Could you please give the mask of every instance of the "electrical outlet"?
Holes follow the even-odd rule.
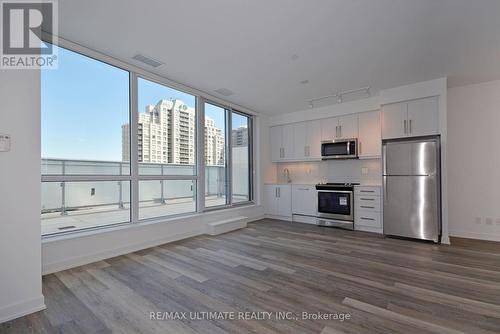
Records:
[[[480,225],[482,222],[482,221],[481,217],[476,217],[475,220],[475,224],[476,224]]]
[[[496,225],[499,225],[500,227],[500,218],[497,218],[496,221]]]
[[[362,167],[361,172],[362,170],[362,175],[368,175],[369,173],[369,168],[367,167]]]
[[[489,217],[485,219],[485,223],[488,225],[492,225],[493,223],[493,219],[490,217]]]

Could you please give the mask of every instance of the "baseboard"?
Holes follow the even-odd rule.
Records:
[[[380,234],[383,234],[383,229],[381,228],[370,227],[368,226],[355,225],[355,230],[358,231],[368,232]]]
[[[127,245],[127,246],[111,249],[87,255],[75,257],[62,261],[45,264],[43,263],[42,274],[45,275],[57,272],[87,264],[107,259],[113,257],[126,254],[148,248],[158,246],[163,244],[188,238],[203,234],[205,232],[201,229],[192,231],[168,235],[168,236],[137,243]]]
[[[498,234],[479,233],[475,232],[464,231],[460,231],[452,230],[453,231],[449,231],[449,236],[450,238],[457,237],[463,238],[474,239],[492,241],[500,242],[500,235]]]
[[[42,295],[37,297],[23,301],[19,303],[9,305],[0,309],[0,324],[4,322],[12,320],[29,314],[43,310],[46,308],[44,301],[44,296]]]
[[[302,223],[306,224],[317,225],[316,217],[312,216],[298,215],[293,214],[295,215],[292,215],[292,221],[298,223]]]
[[[284,216],[278,216],[265,214],[264,217],[265,218],[279,220],[290,222],[292,222],[292,217]]]
[[[483,240],[479,239],[467,238],[451,236],[451,245],[455,247],[465,248],[465,249],[482,251],[489,252],[500,253],[500,241]]]

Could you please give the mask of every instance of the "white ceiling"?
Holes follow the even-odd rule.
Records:
[[[306,100],[344,90],[371,85],[373,94],[383,89],[445,76],[449,76],[449,85],[454,86],[500,78],[500,0],[222,0],[147,0],[60,0],[59,5],[59,32],[62,37],[136,65],[131,57],[140,52],[165,63],[156,72],[173,80],[215,95],[214,90],[221,88],[231,89],[235,94],[225,99],[257,111],[267,113],[284,113],[308,108]],[[303,85],[298,82],[308,79],[310,83]]]

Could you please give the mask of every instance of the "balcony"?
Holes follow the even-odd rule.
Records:
[[[91,161],[51,159],[42,159],[42,175],[47,176],[52,176],[52,180],[42,182],[41,224],[42,228],[42,235],[48,235],[109,225],[130,222],[130,180],[98,181],[58,181],[56,176],[81,175],[97,175],[122,176],[130,174],[129,162]],[[171,216],[196,212],[196,183],[192,179],[180,180],[159,180],[139,180],[139,219],[147,219]],[[206,191],[205,200],[207,207],[222,205],[226,204],[224,166],[206,166],[206,174],[205,187]],[[139,169],[140,175],[156,176],[169,175],[184,175],[189,178],[195,174],[195,165],[180,164],[139,163]],[[236,201],[244,201],[249,199],[244,195],[236,196]]]

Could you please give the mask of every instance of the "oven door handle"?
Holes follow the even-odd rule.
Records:
[[[353,191],[349,190],[326,190],[321,189],[317,190],[317,193],[321,192],[336,193],[348,193],[353,194]]]

